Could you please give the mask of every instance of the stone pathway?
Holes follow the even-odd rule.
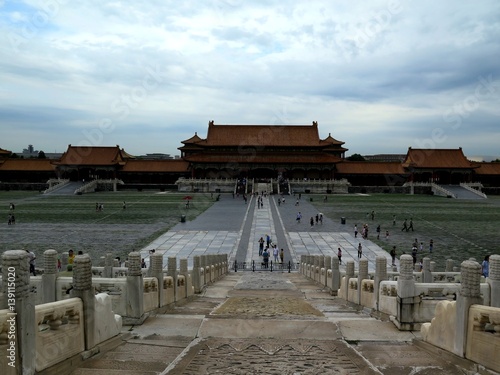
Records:
[[[430,350],[428,346],[411,342],[419,334],[398,331],[391,322],[375,318],[340,299],[335,298],[298,273],[240,272],[230,274],[207,288],[191,301],[174,307],[165,314],[148,318],[142,326],[124,327],[124,331],[129,334],[118,347],[83,363],[72,375],[155,374],[197,375],[202,374],[287,374],[291,375],[314,374],[377,374],[394,375],[467,374],[473,366],[468,362]]]
[[[164,263],[166,268],[168,257],[188,258],[188,268],[191,268],[194,255],[213,254],[230,254],[230,262],[237,260],[248,264],[252,261],[260,262],[258,240],[269,234],[278,247],[284,249],[286,262],[299,263],[301,255],[322,255],[336,257],[338,248],[342,248],[343,260],[342,271],[347,261],[351,260],[357,263],[357,244],[362,243],[364,257],[368,259],[370,273],[375,271],[375,260],[377,256],[386,256],[390,267],[391,261],[389,254],[377,245],[345,231],[345,224],[341,228],[341,232],[331,230],[339,228],[331,220],[325,217],[322,224],[310,226],[308,218],[319,213],[308,201],[300,201],[299,207],[292,203],[277,205],[277,197],[264,197],[262,209],[257,206],[255,197],[251,197],[246,205],[241,198],[232,198],[225,196],[208,210],[191,222],[179,224],[141,250],[142,256],[149,265],[149,251],[153,249],[164,256]],[[299,225],[295,219],[297,211],[303,212],[303,219]]]

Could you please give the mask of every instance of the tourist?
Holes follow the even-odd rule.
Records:
[[[311,216],[310,220],[310,224],[312,228],[314,225],[314,217]]]
[[[319,220],[320,224],[323,224],[323,214],[321,213],[319,213]]]
[[[380,236],[381,228],[379,224],[376,229],[377,235],[377,239],[380,239]]]
[[[429,253],[432,253],[433,249],[433,239],[431,239],[429,243]]]
[[[283,247],[280,251],[280,259],[282,265],[284,262],[284,250]]]
[[[275,264],[276,263],[278,262],[279,252],[279,251],[276,244],[275,243],[273,250],[273,255]]]
[[[362,245],[363,244],[359,243],[358,248],[358,258],[362,258]]]
[[[36,276],[35,265],[35,263],[36,255],[28,250],[25,251],[28,253],[29,263],[29,271],[30,275],[32,272],[33,276]]]
[[[315,221],[317,225],[319,221],[319,214],[317,213],[315,217]]]
[[[337,255],[339,260],[339,264],[342,264],[342,251],[340,247],[338,247],[338,250]]]
[[[302,216],[300,210],[297,214],[296,218],[296,222],[299,223],[300,223]]]
[[[372,210],[371,215],[371,220],[373,221],[375,216],[375,212],[376,211]]]
[[[270,235],[266,234],[266,244],[269,249],[271,243],[271,239]]]
[[[122,209],[126,209],[126,202],[124,201],[123,200]]]
[[[389,232],[390,231],[386,230],[386,234],[385,235],[387,241],[389,238]]]
[[[357,238],[358,232],[357,224],[355,224],[354,227],[354,232],[355,238]]]
[[[259,243],[259,256],[263,256],[262,255],[264,248],[264,242],[265,242],[262,236],[258,241]]]
[[[142,258],[141,263],[141,268],[147,268],[147,266],[144,258]]]
[[[83,255],[83,251],[79,250],[77,254],[78,255]]]
[[[390,252],[390,253],[392,260],[392,266],[396,266],[395,262],[396,260],[396,246],[393,246],[393,247]]]
[[[482,269],[482,274],[485,278],[489,277],[489,259],[490,255],[486,255],[481,265]]]
[[[413,230],[414,232],[413,221],[411,217],[408,228],[407,229],[408,232],[411,228],[412,232]]]
[[[268,248],[266,248],[263,253],[262,255],[263,257],[263,264],[264,268],[268,268],[269,256]]]
[[[74,262],[75,255],[73,249],[70,249],[68,252],[68,265],[71,265],[72,266]]]
[[[396,224],[396,215],[393,215],[393,226],[397,225]]]
[[[417,247],[413,246],[412,249],[411,256],[412,254],[413,261],[413,265],[415,265],[417,260]]]
[[[403,226],[401,231],[408,231],[408,227],[407,220],[406,218],[403,223]]]

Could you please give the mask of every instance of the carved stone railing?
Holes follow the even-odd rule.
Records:
[[[35,317],[37,326],[36,341],[36,370],[40,371],[65,360],[85,350],[84,324],[83,311],[83,302],[78,298],[72,298],[67,300],[39,305],[35,307]]]
[[[500,340],[500,308],[477,305],[471,305],[469,312],[469,317],[467,335],[466,352],[465,357],[488,368],[498,372],[500,371]]]

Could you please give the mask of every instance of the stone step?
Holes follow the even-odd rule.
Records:
[[[156,375],[159,373],[156,371],[145,371],[129,370],[131,371],[123,370],[104,369],[92,368],[79,368],[71,373],[71,375]]]
[[[79,369],[99,369],[103,371],[103,373],[109,374],[111,369],[112,370],[120,371],[122,375],[124,371],[129,371],[136,374],[143,373],[153,373],[162,372],[167,367],[169,363],[157,360],[157,362],[148,358],[149,362],[134,360],[122,360],[102,359],[98,359],[86,362]]]

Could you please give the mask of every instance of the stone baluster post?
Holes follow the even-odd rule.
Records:
[[[117,259],[113,259],[113,261],[112,266],[117,268],[120,267],[121,267],[120,261]]]
[[[374,287],[375,301],[377,312],[379,309],[379,305],[380,295],[379,291],[380,287],[380,283],[383,281],[388,280],[387,265],[387,258],[383,256],[376,256],[376,267],[374,281]]]
[[[302,255],[300,257],[300,274],[301,272],[304,276],[305,274],[305,269],[304,265],[305,261],[305,257],[306,256]]]
[[[320,258],[324,258],[322,256],[316,255],[314,257],[314,264],[313,273],[314,271],[313,277],[314,281],[319,282],[320,263]]]
[[[413,259],[411,255],[405,254],[400,257],[400,275],[397,282],[397,317],[396,317],[400,330],[413,330],[413,314],[415,306],[415,281],[413,275]]]
[[[489,276],[486,280],[490,287],[490,305],[493,307],[500,307],[500,255],[495,254],[490,256],[489,261]]]
[[[454,260],[452,259],[447,259],[446,261],[446,265],[445,272],[453,272],[454,264]]]
[[[349,294],[349,280],[354,277],[355,269],[354,261],[347,261],[346,265],[345,284],[344,289],[345,287],[345,292],[346,300],[348,300]]]
[[[423,284],[424,283],[432,283],[433,281],[433,279],[431,269],[431,259],[427,257],[426,257],[424,258],[423,259],[422,279]]]
[[[338,295],[338,291],[340,287],[340,269],[339,265],[340,265],[338,257],[332,257],[331,259],[332,279],[332,286],[331,295],[336,296]]]
[[[208,280],[209,275],[206,274],[207,260],[207,259],[206,255],[201,255],[200,258],[200,268],[204,269],[203,270],[203,278],[200,279],[200,286],[202,287],[207,284],[209,279]]]
[[[155,253],[150,256],[151,268],[151,277],[157,278],[158,292],[158,307],[162,307],[165,304],[163,290],[163,254]]]
[[[357,289],[358,304],[362,305],[361,304],[362,281],[363,280],[369,279],[368,270],[368,259],[363,258],[359,260],[358,267],[359,267],[358,272],[358,291]]]
[[[30,375],[35,374],[36,342],[36,337],[37,323],[35,320],[35,304],[34,297],[30,290],[29,258],[27,252],[23,250],[8,250],[3,253],[2,258],[2,292],[5,294],[4,303],[0,308],[9,310],[7,317],[7,322],[10,334],[14,328],[15,339],[9,339],[7,347],[8,350],[12,342],[15,348],[15,358],[8,357],[7,361],[16,363],[14,369],[10,367],[2,370],[7,374],[11,374],[22,375],[26,374]],[[8,351],[0,355],[7,356],[11,356]]]
[[[201,293],[201,286],[200,271],[201,267],[200,262],[200,257],[201,256],[197,255],[193,257],[193,272],[192,270],[193,275],[193,279],[194,293],[198,294]]]
[[[324,277],[322,281],[322,283],[324,286],[328,286],[328,270],[331,270],[331,256],[325,256],[324,259],[323,265],[325,272]]]
[[[178,284],[177,261],[176,257],[168,257],[167,268],[167,276],[168,276],[172,277],[174,286],[174,301],[178,301],[178,288],[179,288]]]
[[[88,350],[92,349],[96,345],[95,328],[96,320],[97,318],[95,308],[95,293],[94,288],[92,285],[92,268],[91,259],[88,254],[75,256],[73,266],[73,288],[71,291],[71,297],[81,298],[83,305],[84,329],[85,335],[85,349]]]
[[[103,275],[104,278],[112,278],[113,276],[113,267],[115,259],[113,258],[113,254],[111,253],[106,253],[105,257],[105,261]]]
[[[188,272],[188,261],[186,258],[182,258],[181,260],[180,258],[180,275],[183,275],[185,279],[185,286],[184,284],[186,298],[188,298],[191,294],[192,296],[192,285],[190,276]],[[220,257],[218,257],[219,259],[220,261]]]
[[[466,347],[469,312],[470,306],[474,304],[482,304],[482,300],[480,292],[481,273],[481,265],[474,261],[468,260],[461,263],[461,279],[460,290],[457,296],[456,305],[455,338],[454,348],[453,353],[464,358]]]
[[[430,271],[431,273],[436,271],[436,262],[434,261],[430,261]]]
[[[56,301],[56,292],[57,266],[57,259],[58,255],[57,251],[53,249],[49,249],[44,252],[44,272],[42,276],[43,303],[48,303]]]
[[[129,255],[129,265],[126,284],[127,288],[127,304],[126,302],[127,310],[127,321],[136,322],[141,322],[144,318],[144,285],[141,264],[141,254],[138,252],[131,252]]]

